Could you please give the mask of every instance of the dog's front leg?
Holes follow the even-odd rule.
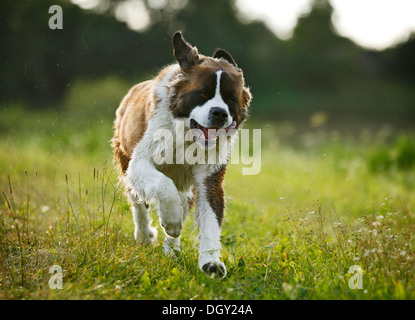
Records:
[[[175,238],[169,237],[171,236],[166,235],[164,243],[164,249],[166,256],[171,256],[175,257],[175,251],[179,251],[180,249],[180,239],[179,237]],[[184,223],[186,218],[189,213],[189,201],[189,194],[183,192],[178,194],[182,195],[181,196],[183,212],[182,223]],[[193,198],[191,197],[190,197],[191,200]]]
[[[220,261],[220,252],[221,246],[220,241],[221,227],[224,211],[225,202],[224,197],[224,192],[222,186],[223,177],[226,169],[225,165],[214,169],[207,167],[196,167],[194,172],[197,185],[196,214],[196,220],[199,227],[199,268],[210,275],[215,274],[221,277],[226,276],[226,268],[223,262]]]
[[[167,235],[175,238],[179,236],[181,232],[182,226],[183,210],[181,202],[181,198],[172,180],[156,169],[152,163],[144,159],[134,158],[134,154],[126,173],[126,182],[131,192],[137,194],[140,199],[149,201],[156,200],[159,205],[159,211],[160,223],[164,229]]]

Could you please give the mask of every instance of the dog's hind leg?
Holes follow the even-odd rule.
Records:
[[[133,219],[135,227],[134,234],[135,240],[139,243],[155,243],[157,236],[157,229],[151,226],[151,220],[148,213],[148,204],[138,199],[136,195],[130,194],[130,198],[133,204],[132,207]]]

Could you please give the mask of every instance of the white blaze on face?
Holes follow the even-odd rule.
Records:
[[[209,118],[210,110],[215,107],[219,107],[227,111],[228,116],[227,120],[222,128],[226,128],[232,124],[233,120],[229,112],[228,105],[224,101],[220,93],[220,82],[222,70],[216,72],[217,77],[215,94],[213,98],[209,100],[204,104],[200,106],[195,107],[190,114],[189,118],[194,120],[200,125],[206,128],[210,128],[211,126],[210,120]]]

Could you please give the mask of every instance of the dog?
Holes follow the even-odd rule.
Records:
[[[148,212],[150,202],[154,201],[157,205],[159,221],[165,233],[164,248],[166,255],[174,255],[176,250],[180,249],[180,236],[184,220],[194,204],[196,224],[199,228],[199,253],[198,264],[200,269],[211,276],[226,277],[226,268],[220,257],[220,237],[225,208],[225,198],[223,182],[232,141],[243,122],[247,119],[252,96],[249,87],[246,86],[243,72],[229,53],[222,49],[217,49],[212,57],[200,54],[197,48],[189,44],[183,37],[182,32],[178,31],[173,36],[173,52],[176,62],[162,69],[156,77],[133,86],[122,100],[116,112],[112,142],[115,162],[120,168],[120,175],[132,204],[133,219],[135,226],[134,237],[138,243],[154,243],[157,236],[157,229],[152,227]],[[192,133],[190,139],[182,140],[185,147],[193,146],[187,155],[199,154],[199,161],[176,161],[183,156],[184,148],[180,149],[178,143],[173,141],[173,155],[173,163],[160,163],[154,160],[154,155],[163,143],[163,139],[154,138],[162,130],[173,133],[169,138],[178,138],[178,125]],[[214,161],[206,163],[205,156],[212,151],[216,151]],[[231,143],[222,144],[218,143],[221,136],[226,136]]]

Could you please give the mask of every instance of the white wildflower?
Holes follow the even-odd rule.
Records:
[[[375,248],[371,249],[367,249],[364,253],[364,257],[365,257],[371,254],[372,253],[374,253],[378,250]]]

